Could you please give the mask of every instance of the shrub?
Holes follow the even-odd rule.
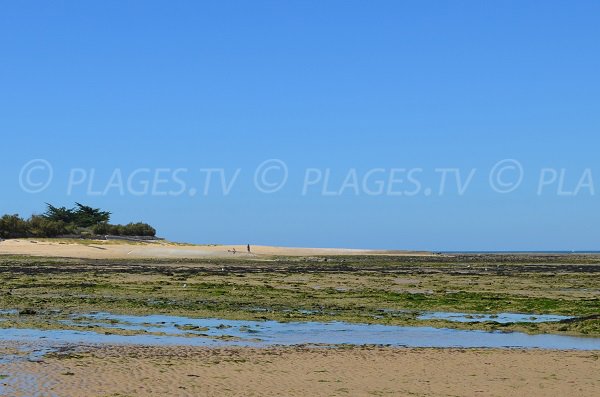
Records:
[[[140,223],[131,223],[124,226],[122,230],[122,235],[129,236],[150,236],[152,237],[156,235],[156,231],[154,228],[147,224],[139,222]]]
[[[21,218],[18,214],[12,215],[5,215],[0,218],[0,238],[18,238],[27,237],[29,233],[28,230],[28,222]]]
[[[92,228],[92,232],[97,235],[106,235],[111,234],[111,230],[112,226],[105,222],[96,225]]]
[[[93,227],[92,232],[97,235],[131,236],[147,236],[154,237],[156,234],[156,230],[151,226],[145,223],[132,223],[125,225],[111,225],[107,223],[102,223],[97,225]]]
[[[42,216],[37,216],[33,215],[28,221],[29,231],[30,234],[35,237],[55,237],[60,235],[67,234],[70,232],[68,225],[62,221],[55,221],[47,219]]]

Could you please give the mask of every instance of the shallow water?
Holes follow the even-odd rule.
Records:
[[[452,312],[426,312],[417,317],[418,320],[444,320],[448,321],[469,323],[474,322],[494,322],[502,324],[511,323],[534,323],[555,322],[575,318],[571,316],[551,315],[537,315],[531,314],[509,313],[487,314],[457,313]]]
[[[19,329],[3,329],[0,333],[0,341],[10,341],[31,342],[43,340],[55,344],[69,343],[82,344],[133,344],[156,345],[225,346],[243,346],[262,347],[278,345],[323,344],[329,345],[340,344],[365,345],[371,344],[410,347],[509,348],[528,348],[582,350],[600,350],[600,339],[546,334],[532,335],[516,332],[494,332],[438,328],[359,324],[340,322],[292,322],[284,323],[273,321],[243,321],[205,318],[201,319],[160,315],[141,316],[119,315],[104,313],[95,313],[75,316],[66,321],[69,325],[96,326],[141,332],[132,336],[98,333],[91,331]],[[144,334],[144,332],[162,333],[160,335]]]
[[[9,310],[0,310],[0,315],[4,316],[9,315],[14,315],[18,314],[18,311],[13,309]],[[4,319],[0,319],[0,321],[2,320]]]

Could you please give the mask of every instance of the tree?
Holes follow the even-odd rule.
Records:
[[[43,217],[50,221],[58,222],[62,222],[66,224],[72,224],[78,227],[88,228],[103,223],[108,223],[110,219],[110,212],[102,211],[99,209],[77,203],[75,207],[71,209],[64,207],[56,207],[47,203],[47,210],[44,214]]]
[[[80,227],[91,227],[103,223],[109,223],[111,213],[106,211],[102,211],[76,202],[76,208],[72,210],[74,214],[75,220],[75,224]]]
[[[74,209],[69,209],[65,207],[56,207],[46,202],[47,208],[46,212],[43,215],[44,218],[51,221],[61,221],[65,223],[74,223],[76,219],[76,215]]]

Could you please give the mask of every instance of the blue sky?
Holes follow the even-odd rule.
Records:
[[[0,2],[0,132],[2,152],[0,212],[26,215],[43,211],[44,201],[67,206],[78,200],[113,211],[113,222],[148,221],[169,239],[201,243],[231,243],[445,250],[600,250],[600,162],[598,152],[600,121],[600,24],[600,3],[593,1],[480,2],[476,1],[334,1],[170,2],[162,1],[44,2]],[[117,168],[126,179],[137,169],[149,169],[154,180],[156,170],[184,169],[185,195],[132,194],[131,189],[109,188],[105,194],[89,194],[105,190]],[[360,178],[376,167],[384,184],[393,169],[421,169],[417,195],[365,194],[365,188],[339,190],[352,168]],[[289,169],[286,184],[278,191],[268,195],[257,190],[252,180],[257,166],[268,159],[281,159]],[[523,181],[513,192],[502,194],[490,187],[489,173],[503,159],[517,159],[523,170]],[[45,159],[53,168],[53,180],[39,193],[24,192],[20,182],[21,168],[33,159]],[[221,168],[228,178],[241,170],[228,195],[213,184],[207,195],[187,193],[203,190],[203,168]],[[463,181],[474,168],[474,177],[463,195],[450,188],[439,195],[439,168],[459,169]],[[330,169],[329,190],[338,194],[324,196],[322,180],[302,194],[307,168]],[[564,187],[549,182],[538,195],[542,169],[564,170]],[[67,190],[72,169],[85,170],[85,182]],[[593,180],[574,194],[575,186],[587,175]],[[43,173],[35,170],[30,179],[41,180]],[[409,191],[415,186],[398,184],[397,189]],[[266,178],[273,182],[278,176],[275,171]],[[509,169],[502,181],[514,177]],[[179,187],[173,180],[162,186]]]

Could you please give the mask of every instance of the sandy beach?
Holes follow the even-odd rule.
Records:
[[[163,241],[134,243],[111,240],[82,240],[16,239],[0,241],[0,255],[23,255],[53,257],[99,259],[134,258],[200,258],[204,257],[249,258],[260,256],[284,256],[369,255],[431,255],[426,252],[391,250],[386,251],[376,250],[332,248],[304,248],[263,246],[251,245],[251,253],[247,253],[247,245],[209,245],[177,244]]]
[[[599,352],[520,350],[397,349],[378,347],[332,348],[271,348],[267,349],[116,346],[107,346],[46,357],[40,362],[24,361],[8,365],[0,364],[0,373],[16,373],[9,383],[3,384],[6,391],[13,397],[58,395],[64,397],[79,397],[84,389],[86,396],[246,396],[438,396],[597,396],[600,392],[600,369]]]
[[[493,335],[512,335],[509,330],[564,338],[570,335],[597,341],[598,320],[589,316],[597,313],[598,259],[592,256],[472,255],[454,256],[380,252],[359,250],[305,249],[252,246],[252,254],[244,253],[245,246],[197,246],[168,243],[128,243],[109,241],[80,241],[21,239],[0,242],[0,309],[4,309],[0,325],[5,330],[0,345],[0,396],[22,397],[247,396],[596,396],[600,394],[600,351],[597,344],[577,351],[563,345],[526,349],[513,344],[479,345],[461,349],[448,341],[455,328],[470,330],[489,342],[484,331],[494,331]],[[329,346],[305,347],[305,334],[288,347],[273,344],[263,347],[192,346],[194,341],[223,341],[238,338],[271,340],[272,324],[251,325],[253,321],[299,322],[314,332],[316,322],[340,322],[411,326],[443,327],[442,348],[408,348],[403,346],[433,346],[385,342],[341,341],[339,335],[325,342]],[[494,320],[469,324],[420,320],[417,313],[446,312],[494,315]],[[134,315],[184,315],[179,328],[168,324],[164,317],[142,320],[142,330],[130,330]],[[582,315],[581,321],[563,323],[529,323],[544,313]],[[78,334],[88,333],[90,339],[77,341],[50,333],[41,338],[37,332],[46,328],[66,333],[65,327]],[[183,340],[142,345],[145,336],[155,342],[159,335],[146,332],[147,326],[160,334],[182,336]],[[101,312],[121,313],[129,316],[120,322],[110,317],[88,321],[84,315]],[[523,324],[501,324],[499,313],[522,313]],[[129,335],[132,344],[115,339],[100,342],[101,336]],[[244,321],[239,327],[223,324],[227,319]],[[420,330],[416,338],[438,339]],[[340,343],[373,344],[349,347]],[[372,334],[381,337],[383,331],[375,329]],[[23,344],[31,344],[24,355]],[[518,346],[522,348],[501,348],[497,346]],[[402,335],[393,333],[394,341]]]

